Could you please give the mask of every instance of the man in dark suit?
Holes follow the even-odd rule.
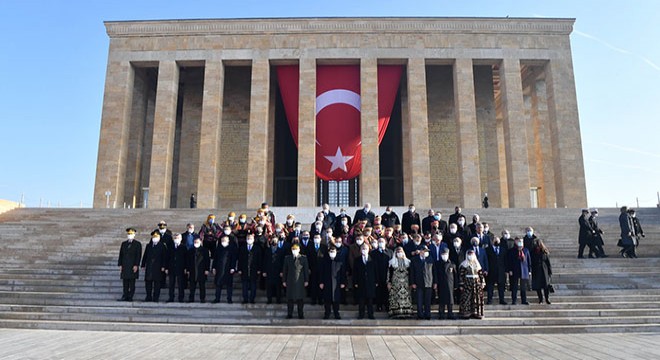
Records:
[[[592,235],[596,234],[588,220],[589,214],[589,209],[582,209],[582,213],[578,220],[579,226],[579,236],[578,241],[579,243],[578,258],[584,258],[583,254],[585,246],[589,246],[591,254],[593,251],[591,244]]]
[[[120,274],[123,284],[123,296],[117,301],[132,301],[135,291],[135,283],[139,276],[139,270],[142,253],[142,247],[140,241],[134,240],[136,231],[134,228],[126,228],[127,238],[121,245],[119,254],[118,263]]]
[[[402,215],[402,220],[401,231],[407,234],[411,234],[411,229],[412,225],[417,225],[421,228],[421,223],[419,214],[414,210],[416,210],[414,204],[410,204],[407,212]]]
[[[142,259],[141,267],[144,269],[145,273],[146,302],[158,302],[161,288],[161,283],[164,279],[164,275],[167,259],[167,249],[164,244],[160,242],[160,235],[157,231],[152,234],[151,244],[146,246]]]
[[[431,245],[430,243],[429,250],[430,256],[434,263],[441,262],[441,255],[448,247],[444,241],[443,243],[443,235],[441,233],[433,235]]]
[[[236,243],[231,241],[229,236],[223,235],[220,240],[220,244],[216,249],[216,253],[214,257],[212,268],[214,277],[214,282],[216,286],[214,303],[219,303],[221,297],[222,289],[226,287],[227,293],[227,303],[229,304],[233,303],[232,299],[233,293],[233,279],[237,266],[237,247]]]
[[[471,244],[471,248],[467,250],[474,250],[475,255],[481,266],[484,276],[488,276],[489,267],[487,254],[485,249],[481,248],[479,238],[473,236],[470,243]]]
[[[416,291],[417,307],[417,319],[421,320],[422,319],[430,320],[431,317],[430,312],[432,293],[433,288],[436,283],[435,274],[433,270],[433,259],[430,258],[430,254],[428,249],[426,246],[422,246],[419,251],[418,254],[411,259],[410,278],[411,288]]]
[[[345,209],[341,208],[339,216],[336,217],[335,224],[334,233],[339,234],[343,233],[342,232],[342,228],[345,226],[352,226],[352,221],[351,217],[347,214]]]
[[[331,246],[328,251],[328,256],[321,260],[321,274],[319,286],[323,293],[324,306],[325,310],[323,319],[329,319],[331,308],[333,312],[335,319],[341,319],[339,312],[339,306],[341,301],[343,290],[346,285],[346,273],[345,264],[338,260],[336,256],[337,254],[336,248]]]
[[[202,240],[199,238],[194,241],[193,249],[188,251],[186,259],[186,275],[188,275],[190,287],[189,302],[194,302],[195,292],[198,286],[200,293],[200,302],[204,304],[206,293],[206,282],[210,266],[210,256],[208,250],[204,247],[202,247]]]
[[[464,216],[461,212],[461,207],[457,206],[455,208],[455,213],[451,215],[450,216],[448,220],[449,224],[458,224],[458,221],[459,217],[464,217]]]
[[[439,314],[439,319],[455,319],[453,314],[454,294],[455,286],[458,285],[458,274],[456,270],[456,266],[449,260],[449,249],[446,247],[441,255],[441,260],[435,263],[436,283],[436,288],[438,292]],[[447,316],[444,312],[447,307]]]
[[[167,302],[174,302],[175,289],[179,290],[178,299],[180,303],[184,302],[185,289],[187,281],[184,275],[187,250],[186,246],[182,244],[182,235],[177,233],[173,235],[173,246],[168,251],[168,259],[166,269],[165,271],[169,278],[169,296]]]
[[[316,234],[313,240],[307,247],[306,250],[303,254],[307,256],[307,260],[310,273],[309,281],[310,285],[307,290],[311,299],[311,303],[312,305],[323,302],[322,294],[318,286],[321,279],[321,262],[326,255],[327,247],[321,244],[321,235]],[[338,256],[338,260],[341,261],[341,260]],[[302,247],[301,252],[302,254]]]
[[[475,224],[475,231],[472,235],[473,237],[477,237],[479,239],[479,243],[480,247],[485,249],[491,245],[491,238],[486,234],[484,230],[484,226],[480,223]]]
[[[487,304],[492,304],[494,290],[494,286],[497,285],[498,289],[499,304],[503,305],[507,304],[504,296],[506,280],[506,252],[507,246],[501,246],[500,239],[496,236],[492,242],[492,246],[488,247],[486,251],[488,262],[488,274],[486,278],[487,298]]]
[[[281,277],[285,256],[290,254],[289,246],[283,241],[275,241],[275,238],[268,247],[263,251],[263,274],[266,278],[266,288],[267,304],[271,304],[274,296],[277,303],[280,304],[282,295],[282,281]]]
[[[387,248],[388,241],[383,238],[378,238],[378,248],[371,251],[370,255],[376,264],[376,276],[378,279],[378,285],[376,289],[376,295],[375,299],[376,305],[376,310],[380,312],[388,309],[388,298],[387,279],[389,263],[393,255],[393,251]]]
[[[249,234],[246,239],[246,243],[241,245],[239,249],[238,267],[242,282],[243,304],[251,303],[255,303],[257,284],[262,268],[262,248],[254,242],[254,234]]]
[[[291,255],[286,256],[283,267],[283,285],[287,290],[287,320],[292,318],[294,303],[297,303],[298,319],[304,319],[304,314],[303,310],[304,304],[305,289],[309,284],[309,271],[308,262],[306,256],[300,254],[300,250],[298,244],[293,244],[291,250]]]
[[[387,206],[385,211],[381,216],[381,224],[386,228],[393,227],[400,224],[400,221],[398,215],[393,211],[391,206]]]
[[[428,212],[428,216],[423,219],[422,220],[421,225],[422,233],[426,233],[431,231],[431,223],[436,220],[435,219],[434,217],[435,213],[433,209],[429,209]]]
[[[358,319],[363,319],[365,314],[365,305],[367,309],[367,315],[369,319],[374,319],[373,305],[373,301],[376,294],[376,289],[378,281],[376,270],[376,263],[369,255],[369,245],[365,243],[361,248],[361,257],[354,263],[353,279],[356,297],[358,298],[359,310]]]
[[[526,296],[526,292],[531,274],[531,257],[529,251],[524,246],[524,241],[516,236],[515,241],[515,247],[507,251],[507,269],[509,274],[512,297],[512,305],[517,305],[517,293],[520,288],[521,302],[524,305],[529,305]]]
[[[323,227],[326,229],[335,229],[336,215],[334,212],[330,211],[330,207],[328,203],[322,205],[322,213],[324,214],[323,223]]]
[[[367,226],[369,227],[373,226],[375,217],[375,213],[371,211],[371,204],[366,202],[363,208],[364,209],[359,209],[357,210],[353,219],[353,226],[357,223],[362,220],[367,220]]]

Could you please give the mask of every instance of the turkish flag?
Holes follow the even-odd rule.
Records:
[[[319,65],[317,69],[316,98],[316,157],[315,172],[320,179],[341,181],[352,179],[361,173],[361,126],[360,65]],[[378,117],[377,121],[378,131],[378,143],[380,144],[387,128],[397,92],[402,71],[402,66],[390,66],[378,65]],[[279,66],[277,70],[280,89],[290,130],[297,146],[298,143],[298,123],[299,77],[298,66]]]

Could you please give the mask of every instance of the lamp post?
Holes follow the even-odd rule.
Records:
[[[106,200],[106,208],[109,208],[110,202],[111,190],[110,192],[109,190],[105,192]]]

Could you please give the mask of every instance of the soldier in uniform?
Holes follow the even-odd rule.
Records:
[[[158,302],[160,294],[161,284],[164,279],[164,273],[167,261],[167,249],[161,241],[161,237],[159,232],[155,231],[152,235],[151,243],[146,246],[142,259],[141,267],[144,269],[145,273],[146,302]]]
[[[135,228],[126,228],[127,238],[121,245],[119,254],[118,263],[121,278],[123,282],[123,296],[117,301],[132,301],[135,291],[135,283],[139,276],[139,269],[142,252],[141,242],[134,240],[136,232]]]

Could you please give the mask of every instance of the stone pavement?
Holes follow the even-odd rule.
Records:
[[[158,358],[177,359],[205,358],[212,359],[373,359],[538,359],[660,359],[660,334],[644,334],[638,333],[616,334],[520,335],[436,336],[350,336],[260,335],[153,333],[75,331],[30,330],[0,329],[0,359],[124,359],[129,358],[152,359]]]

